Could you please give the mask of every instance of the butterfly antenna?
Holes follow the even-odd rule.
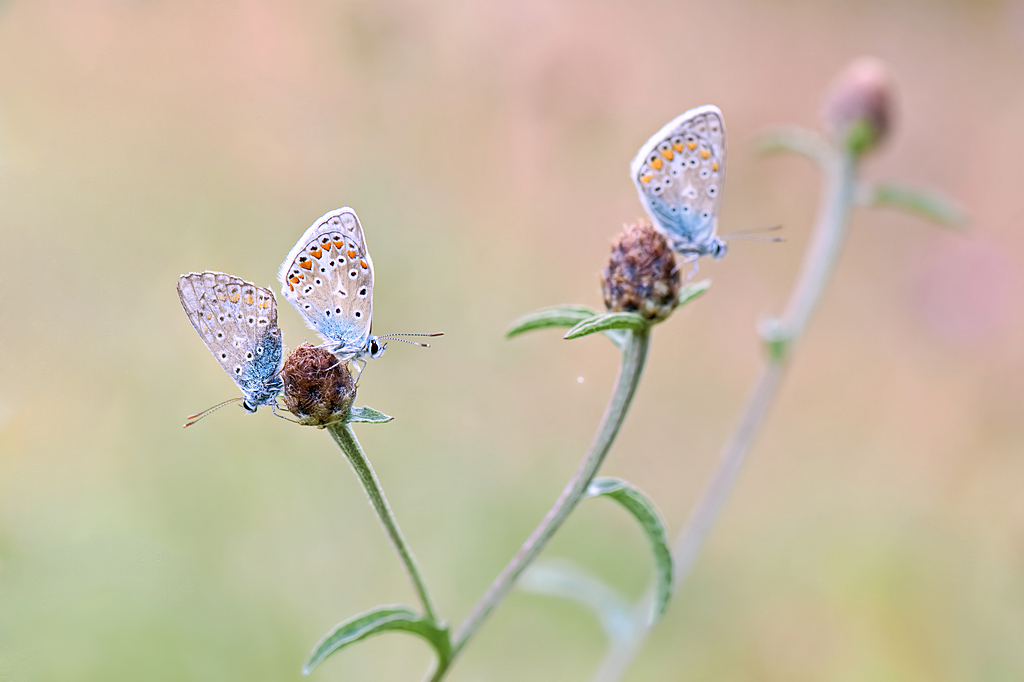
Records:
[[[422,347],[431,347],[428,343],[412,341],[398,337],[406,336],[417,337],[435,337],[442,336],[444,332],[437,332],[433,333],[392,333],[376,337],[379,339],[386,340],[395,340]]]
[[[749,235],[775,231],[782,229],[783,225],[779,224],[773,226],[741,230],[722,235],[719,235],[725,239],[733,238],[740,235]]]
[[[396,337],[392,337],[387,340],[394,340],[421,347],[430,347],[430,344],[423,342],[418,342]]]
[[[746,241],[771,243],[786,242],[786,237],[771,237],[746,234],[734,234],[723,236],[723,239],[731,241],[739,240]]]
[[[436,332],[432,333],[391,333],[377,337],[380,338],[389,338],[401,336],[428,337],[438,337],[445,334],[442,332]]]
[[[242,400],[242,397],[236,397],[222,402],[199,413],[194,414],[187,417],[188,421],[183,426],[183,428],[187,428],[217,410],[229,404]]]

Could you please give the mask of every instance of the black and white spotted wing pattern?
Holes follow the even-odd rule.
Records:
[[[345,207],[327,213],[309,227],[288,255],[279,272],[283,296],[302,316],[308,325],[324,338],[329,349],[342,361],[357,360],[378,354],[382,349],[371,334],[373,279],[373,268],[360,223],[353,209]]]
[[[725,129],[721,111],[711,104],[688,110],[662,128],[643,145],[631,165],[631,174],[642,202],[657,228],[666,235],[674,251],[696,257],[708,254],[719,259],[726,251],[725,243],[715,234],[725,172],[726,152]]]
[[[180,276],[177,288],[182,307],[200,337],[225,371],[243,392],[243,406],[252,413],[261,405],[273,405],[284,384],[279,375],[282,362],[282,335],[278,326],[275,296],[272,291],[225,273],[208,271]]]

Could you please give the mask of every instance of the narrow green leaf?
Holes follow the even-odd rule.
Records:
[[[867,204],[872,206],[898,208],[954,229],[963,230],[967,223],[967,218],[963,210],[953,202],[935,193],[888,183],[883,183],[868,189],[866,193]]]
[[[533,563],[521,576],[518,584],[519,588],[528,592],[567,599],[586,607],[596,615],[610,641],[621,641],[632,629],[630,604],[612,588],[580,567],[570,562],[561,560],[546,560]]]
[[[671,596],[674,577],[673,559],[668,543],[667,532],[663,519],[655,506],[644,493],[627,481],[615,478],[597,478],[592,481],[585,496],[590,497],[605,496],[616,501],[636,518],[650,543],[654,557],[657,576],[657,587],[651,620],[652,624],[663,615]]]
[[[303,675],[307,675],[326,658],[335,652],[375,634],[391,631],[402,631],[417,635],[427,641],[434,649],[442,663],[448,660],[450,653],[450,639],[447,627],[439,628],[419,614],[404,606],[380,606],[369,611],[355,616],[339,624],[326,634],[314,648],[304,665],[302,671]]]
[[[354,423],[386,423],[391,421],[395,418],[385,414],[367,406],[363,406],[352,408],[346,421]]]
[[[680,307],[698,298],[706,292],[711,287],[711,280],[707,279],[684,286],[679,293],[678,299],[676,307]]]
[[[772,131],[764,135],[759,142],[759,151],[763,154],[771,154],[785,151],[799,154],[805,156],[822,165],[830,164],[835,156],[835,151],[828,142],[815,132],[797,127],[788,127]]]
[[[569,340],[595,333],[618,329],[635,330],[646,328],[650,323],[639,314],[631,312],[613,312],[593,316],[578,323],[567,332],[563,338]]]
[[[553,327],[571,327],[595,315],[596,311],[586,306],[570,305],[562,305],[538,310],[523,316],[513,324],[506,334],[510,338],[531,330]]]

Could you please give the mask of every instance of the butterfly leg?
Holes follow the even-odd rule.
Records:
[[[358,371],[354,379],[355,383],[358,383],[360,377],[362,372],[365,368],[368,361],[364,358],[359,359],[353,359],[353,364],[358,366]]]
[[[277,412],[277,407],[279,406],[276,402],[270,403],[271,408],[274,415],[287,421],[294,423],[301,424],[301,422],[282,415]]]
[[[684,283],[689,282],[696,274],[699,268],[699,264],[698,261],[699,255],[695,254],[689,256],[683,260],[683,265],[692,263],[693,267],[684,278]]]

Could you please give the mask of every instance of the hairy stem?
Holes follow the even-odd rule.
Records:
[[[630,333],[614,389],[595,436],[579,467],[545,517],[494,581],[458,630],[454,638],[451,657],[454,659],[495,608],[507,595],[522,572],[538,555],[582,498],[609,451],[625,418],[642,374],[649,346],[649,331],[645,329]],[[441,680],[446,670],[437,670],[431,680]]]
[[[435,625],[439,624],[435,609],[412,552],[403,536],[377,477],[370,463],[362,449],[349,423],[339,422],[329,426],[328,431],[345,455],[361,482],[378,517],[401,560],[423,607],[424,613]]]
[[[800,272],[782,318],[770,325],[767,341],[772,350],[746,402],[737,427],[721,452],[718,463],[710,481],[688,522],[676,539],[673,549],[675,564],[675,590],[679,588],[689,574],[708,535],[737,479],[747,455],[773,402],[794,343],[804,331],[832,274],[846,237],[850,214],[855,200],[857,160],[852,154],[843,153],[820,159],[826,183],[811,239],[803,260]],[[597,682],[613,682],[621,677],[640,650],[649,632],[648,617],[653,591],[649,590],[634,611],[631,635],[613,645],[593,679]]]

